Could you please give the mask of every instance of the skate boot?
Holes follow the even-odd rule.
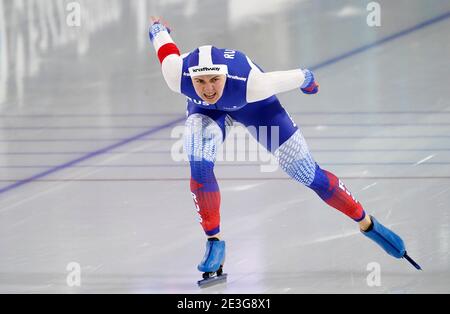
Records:
[[[205,287],[217,283],[221,282],[226,281],[227,275],[223,273],[223,266],[225,259],[225,242],[221,241],[216,238],[212,238],[207,240],[206,247],[206,251],[203,259],[198,266],[199,271],[203,272],[202,280],[198,281],[198,285],[201,287]]]
[[[361,231],[364,235],[371,239],[379,245],[390,255],[396,258],[404,258],[408,260],[416,269],[421,270],[421,267],[413,260],[407,254],[403,240],[399,236],[389,229],[380,223],[372,216],[370,216],[372,224],[367,231]]]

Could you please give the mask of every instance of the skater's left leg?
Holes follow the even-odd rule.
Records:
[[[365,211],[362,206],[353,196],[348,189],[340,179],[332,173],[321,168],[314,160],[310,153],[306,142],[299,129],[291,137],[276,150],[274,154],[283,170],[292,178],[310,188],[317,193],[319,197],[329,205],[357,222],[362,222],[360,228],[367,229],[367,223]]]
[[[276,98],[272,97],[271,101],[265,101],[245,107],[233,116],[233,119],[247,126],[255,126],[258,132],[260,126],[266,126],[270,130],[272,126],[279,127],[278,131],[279,135],[277,145],[273,145],[271,136],[261,139],[257,132],[257,140],[274,154],[283,170],[292,178],[315,191],[321,199],[358,223],[363,234],[377,243],[389,254],[398,258],[407,256],[403,242],[399,236],[366,214],[361,204],[357,201],[339,178],[332,173],[321,168],[314,160],[309,151],[306,141],[298,128]]]
[[[364,231],[370,224],[370,218],[366,216],[362,206],[351,194],[342,182],[332,173],[320,168],[314,160],[310,153],[305,140],[298,127],[280,103],[276,97],[272,97],[271,99],[257,103],[249,105],[234,113],[230,113],[233,119],[256,131],[256,138],[268,150],[274,154],[283,170],[291,177],[297,181],[314,190],[326,203],[335,208],[354,220],[360,222],[360,226]],[[266,133],[261,133],[261,127],[265,127]],[[274,132],[278,133],[274,137]]]
[[[373,240],[385,250],[388,254],[397,258],[401,258],[407,256],[404,244],[401,238],[391,230],[385,227],[374,218],[367,215],[359,202],[351,193],[341,180],[332,173],[321,168],[312,158],[305,140],[298,129],[292,136],[277,149],[274,153],[283,169],[295,180],[307,186],[316,192],[322,200],[332,207],[338,210],[358,223],[363,234]]]

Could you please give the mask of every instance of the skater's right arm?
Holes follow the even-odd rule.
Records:
[[[162,67],[162,72],[165,80],[170,89],[177,93],[181,93],[181,80],[183,61],[178,48],[170,36],[170,30],[166,24],[161,22],[160,18],[152,17],[152,24],[149,31],[150,39],[154,47]]]

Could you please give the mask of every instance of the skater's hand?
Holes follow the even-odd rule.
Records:
[[[166,31],[170,34],[171,33],[171,29],[166,21],[162,20],[162,18],[158,16],[152,16],[151,19],[152,24],[150,27],[149,32],[150,40],[153,42],[154,39],[157,34],[162,31]]]
[[[319,86],[315,79],[313,72],[307,69],[306,68],[303,72],[305,76],[305,80],[303,84],[300,89],[305,94],[314,94],[318,93],[319,89]]]
[[[170,29],[168,22],[162,19],[162,17],[158,16],[151,16],[151,20],[152,24],[158,23],[163,25],[164,26],[170,31],[171,27]]]

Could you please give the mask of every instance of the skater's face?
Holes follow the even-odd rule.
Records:
[[[215,104],[222,96],[226,80],[226,75],[203,75],[201,76],[197,76],[192,79],[193,84],[196,92],[199,97],[203,100],[209,104]]]

